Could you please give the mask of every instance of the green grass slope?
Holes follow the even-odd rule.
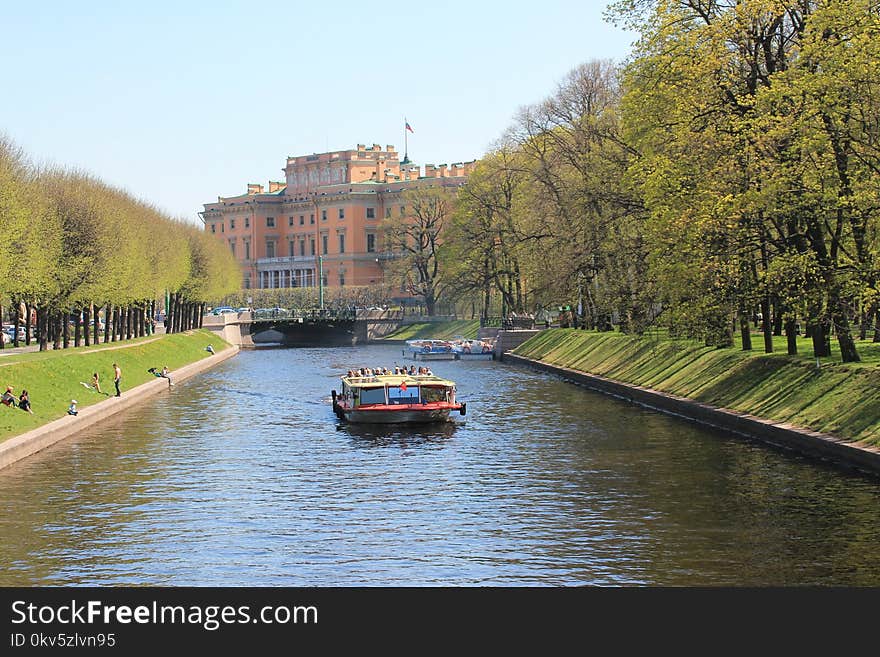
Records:
[[[702,402],[835,435],[842,439],[880,446],[880,370],[877,366],[875,347],[861,343],[858,347],[866,353],[865,362],[852,365],[823,361],[817,369],[815,360],[805,356],[791,356],[702,347],[699,343],[665,338],[640,338],[614,333],[596,333],[566,329],[551,329],[536,336],[513,351],[518,355],[693,399]],[[801,351],[808,351],[804,340]]]
[[[226,343],[215,334],[204,329],[190,332],[66,350],[26,353],[0,357],[0,393],[9,385],[13,385],[16,399],[24,388],[29,392],[33,416],[19,409],[0,405],[0,441],[35,428],[65,415],[71,399],[77,399],[79,409],[101,401],[115,394],[112,363],[117,362],[122,372],[121,393],[154,378],[147,368],[169,366],[172,377],[175,369],[210,356],[205,349],[210,343],[217,352],[227,347]],[[102,394],[83,386],[80,382],[90,383],[94,372],[99,372]]]
[[[383,339],[405,340],[416,339],[450,339],[459,335],[465,338],[476,339],[479,326],[479,320],[455,320],[455,321],[431,323],[418,323],[404,326],[390,334],[386,335]]]

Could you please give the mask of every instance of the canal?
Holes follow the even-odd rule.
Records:
[[[593,393],[546,375],[491,362],[438,362],[433,371],[458,381],[459,397],[469,403],[466,423],[413,429],[373,428],[340,425],[330,410],[329,395],[341,372],[353,367],[403,364],[400,346],[369,346],[344,349],[279,349],[246,352],[83,434],[0,472],[0,585],[251,585],[255,586],[418,585],[880,585],[880,480],[700,427]]]

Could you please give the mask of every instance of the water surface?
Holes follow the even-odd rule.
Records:
[[[456,380],[468,410],[465,423],[414,428],[380,428],[340,424],[330,410],[329,393],[347,368],[405,363],[399,347],[369,346],[344,349],[279,349],[246,352],[76,437],[0,472],[0,584],[7,585],[580,585],[880,585],[880,480],[712,431],[578,388],[551,376],[491,362],[433,362],[434,373]]]

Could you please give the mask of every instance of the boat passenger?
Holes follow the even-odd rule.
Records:
[[[416,375],[416,369],[414,365],[411,365],[409,369],[409,375],[414,376]]]

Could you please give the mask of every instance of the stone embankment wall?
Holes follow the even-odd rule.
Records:
[[[203,317],[203,328],[215,332],[226,342],[241,348],[254,348],[254,343],[250,331],[251,314],[247,312],[240,313],[226,313],[219,315],[207,315]]]
[[[505,353],[514,349],[542,331],[535,329],[515,329],[513,330],[498,330],[495,345],[495,356],[496,360],[506,360]]]

